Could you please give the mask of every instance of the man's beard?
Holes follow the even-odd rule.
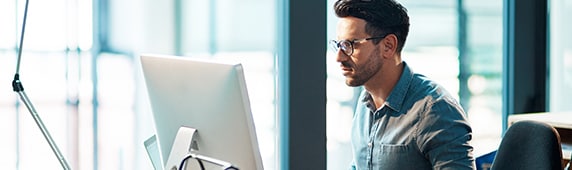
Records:
[[[347,77],[346,79],[346,83],[348,86],[355,87],[364,85],[367,81],[368,81],[382,68],[383,62],[381,58],[381,56],[379,56],[379,47],[376,47],[373,52],[369,55],[367,61],[363,62],[363,64],[362,65],[358,65],[354,63],[354,65],[347,63],[341,63],[344,65],[348,65],[353,67],[354,73],[351,77]]]

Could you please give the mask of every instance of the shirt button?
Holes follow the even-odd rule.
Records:
[[[371,142],[367,144],[369,148],[370,147],[371,148],[373,144]]]

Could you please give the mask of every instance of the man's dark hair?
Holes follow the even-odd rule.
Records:
[[[407,9],[394,0],[338,0],[334,5],[335,14],[339,17],[346,17],[350,16],[362,19],[366,21],[365,32],[373,37],[377,36],[381,36],[385,34],[392,34],[396,35],[398,40],[397,51],[399,53],[401,52],[405,43],[409,30],[409,17],[407,13]],[[378,44],[380,40],[375,38],[372,43]]]

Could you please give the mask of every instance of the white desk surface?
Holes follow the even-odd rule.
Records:
[[[568,129],[572,129],[572,111],[568,112],[556,112],[552,113],[550,112],[540,113],[518,114],[514,115],[510,115],[508,119],[509,124],[512,122],[514,122],[522,120],[535,120],[547,123],[555,127],[560,128]]]

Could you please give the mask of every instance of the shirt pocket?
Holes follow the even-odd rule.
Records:
[[[380,144],[380,151],[383,156],[383,154],[392,153],[407,153],[409,150],[409,146],[400,144]]]
[[[419,166],[419,160],[417,159],[417,155],[414,148],[410,145],[390,144],[380,144],[379,150],[377,152],[378,155],[374,156],[373,162],[374,166],[374,169],[399,169],[403,170],[414,169],[421,167],[425,167],[423,165]],[[423,169],[425,168],[420,168]]]

